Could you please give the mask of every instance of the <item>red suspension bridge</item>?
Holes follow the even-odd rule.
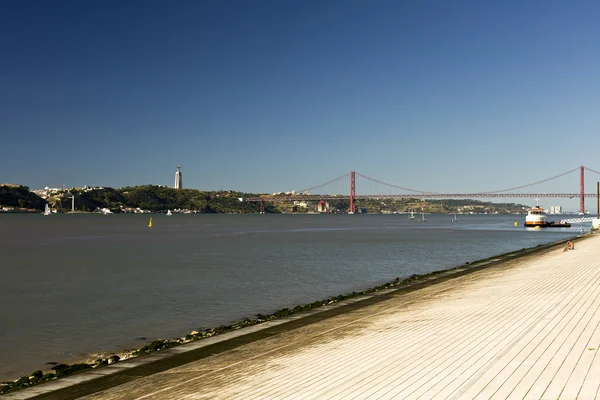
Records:
[[[430,199],[496,198],[572,198],[579,197],[581,213],[585,212],[585,198],[596,198],[598,193],[585,193],[585,170],[600,176],[600,172],[584,166],[580,166],[552,177],[527,184],[510,188],[492,191],[465,193],[443,193],[413,189],[386,183],[353,171],[318,185],[308,188],[283,194],[265,196],[244,199],[244,201],[260,202],[263,212],[263,202],[302,201],[313,200],[330,200],[349,199],[349,212],[355,212],[355,200],[360,199],[388,198],[393,199],[411,198]],[[521,191],[538,185],[554,180],[575,172],[579,170],[579,193],[554,193],[530,191]]]

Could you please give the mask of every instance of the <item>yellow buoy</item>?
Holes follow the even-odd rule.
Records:
[[[151,216],[148,224],[148,227],[152,227],[152,218]]]

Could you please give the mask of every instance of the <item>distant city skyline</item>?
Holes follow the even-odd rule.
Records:
[[[96,3],[61,0],[41,3],[28,0],[0,4],[0,86],[3,155],[0,159],[0,182],[17,183],[36,189],[45,187],[158,185],[173,186],[173,165],[186,165],[186,188],[270,193],[308,188],[353,170],[394,185],[429,191],[450,192],[491,191],[538,181],[581,165],[600,170],[594,150],[599,131],[600,71],[600,3],[592,1],[429,1],[425,2],[365,1],[324,2],[312,1],[208,2],[108,1]],[[562,192],[578,192],[578,177],[574,174],[539,190]],[[577,199],[549,203],[577,210]],[[598,177],[588,173],[585,184],[593,193]]]

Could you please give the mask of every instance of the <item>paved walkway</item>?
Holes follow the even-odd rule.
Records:
[[[87,399],[449,399],[595,399],[600,393],[600,234],[576,243],[576,250],[564,252],[558,248],[528,257],[511,261],[402,295],[393,295],[387,300],[261,340],[209,357],[128,382],[82,398]]]

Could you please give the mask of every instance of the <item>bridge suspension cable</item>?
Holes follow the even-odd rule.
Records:
[[[580,167],[576,167],[576,168],[552,177],[532,183],[511,188],[494,191],[484,192],[491,194],[507,192],[527,187],[532,186],[552,180],[563,176],[578,170],[580,169]]]
[[[323,187],[334,184],[335,183],[342,180],[342,179],[347,178],[349,179],[350,172],[336,178],[330,180],[326,182],[306,189],[297,192],[301,193],[310,192]]]
[[[585,169],[589,171],[600,175],[600,172],[599,172],[587,167],[584,167]]]
[[[419,194],[432,194],[435,192],[430,192],[419,190],[412,189],[399,186],[383,182],[356,172],[356,175],[373,182],[389,187],[397,189],[411,192]]]

